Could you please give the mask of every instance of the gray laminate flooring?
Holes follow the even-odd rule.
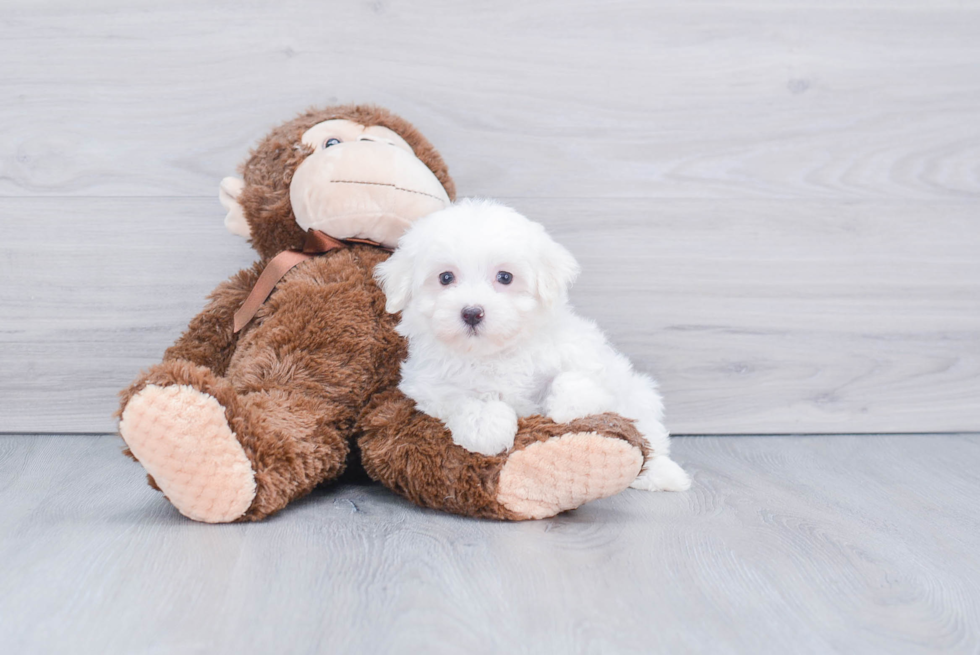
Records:
[[[693,489],[680,495],[630,491],[550,520],[511,524],[465,519],[419,509],[373,484],[343,484],[320,490],[272,519],[257,524],[212,526],[187,521],[143,483],[142,468],[121,456],[116,436],[0,436],[0,652],[5,653],[843,653],[977,653],[980,643],[980,435],[769,437],[692,437],[675,439],[674,453],[695,476]]]

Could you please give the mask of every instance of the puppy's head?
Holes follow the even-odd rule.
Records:
[[[403,312],[399,332],[410,338],[433,338],[458,351],[479,354],[492,354],[517,343],[554,309],[567,301],[567,291],[579,271],[578,264],[569,252],[550,238],[541,225],[533,222],[511,209],[493,202],[464,200],[448,208],[418,220],[401,238],[394,254],[374,271],[387,297],[386,310],[391,313]]]

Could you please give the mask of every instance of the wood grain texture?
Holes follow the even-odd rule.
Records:
[[[462,194],[502,197],[546,224],[581,257],[586,268],[574,296],[583,313],[594,316],[639,366],[662,379],[671,429],[683,433],[910,432],[980,430],[980,76],[980,5],[912,0],[714,2],[513,0],[463,6],[446,0],[327,3],[306,1],[234,3],[0,0],[0,336],[0,431],[110,431],[116,392],[170,344],[218,282],[253,259],[247,247],[223,233],[215,188],[267,129],[312,104],[355,101],[383,103],[415,122],[445,155]]]
[[[6,653],[415,653],[837,653],[860,654],[975,653],[980,646],[980,558],[977,553],[980,440],[977,436],[857,437],[713,437],[676,439],[674,453],[695,477],[688,493],[660,494],[632,490],[547,521],[510,524],[462,519],[416,508],[374,485],[343,485],[321,490],[278,516],[259,524],[214,526],[189,522],[144,484],[140,467],[119,455],[120,442],[114,437],[0,437],[0,650]]]
[[[0,58],[5,64],[0,96],[0,193],[7,195],[212,195],[214,181],[230,173],[264,131],[309,105],[348,101],[382,103],[415,122],[445,155],[463,194],[513,197],[838,198],[976,199],[980,193],[980,123],[976,120],[980,99],[980,5],[957,2],[754,2],[720,3],[547,1],[476,3],[393,0],[351,3],[242,2],[7,2],[0,28]]]
[[[666,397],[669,427],[676,433],[924,432],[980,430],[980,231],[972,203],[861,203],[754,201],[735,217],[719,201],[597,200],[513,200],[515,207],[541,221],[580,258],[584,270],[572,296],[580,312],[595,319],[640,368],[658,377]],[[0,253],[0,307],[0,431],[112,431],[116,394],[144,367],[154,364],[204,303],[204,295],[254,257],[244,241],[225,232],[216,199],[76,199],[68,217],[62,199],[0,199]]]

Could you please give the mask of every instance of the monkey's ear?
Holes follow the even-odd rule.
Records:
[[[386,261],[382,262],[375,267],[374,276],[381,287],[386,296],[386,304],[385,308],[388,313],[396,313],[402,311],[407,304],[411,294],[412,276],[413,265],[410,257],[406,249],[398,249]]]
[[[251,237],[250,228],[238,199],[244,187],[244,180],[234,177],[225,177],[219,185],[219,199],[223,207],[228,211],[224,223],[227,229],[231,232],[247,239]]]

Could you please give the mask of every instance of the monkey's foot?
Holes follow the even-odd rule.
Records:
[[[563,511],[576,508],[587,502],[616,494],[626,489],[634,481],[643,463],[643,456],[639,448],[620,438],[605,437],[592,431],[567,434],[531,444],[510,456],[500,473],[497,490],[497,501],[520,518],[537,519],[553,516]]]
[[[129,401],[122,413],[120,424],[120,433],[132,452],[174,506],[184,515],[194,520],[211,523],[231,522],[242,516],[251,504],[257,490],[252,467],[241,445],[227,423],[224,409],[215,398],[188,385],[160,386],[150,384],[146,386]]]

